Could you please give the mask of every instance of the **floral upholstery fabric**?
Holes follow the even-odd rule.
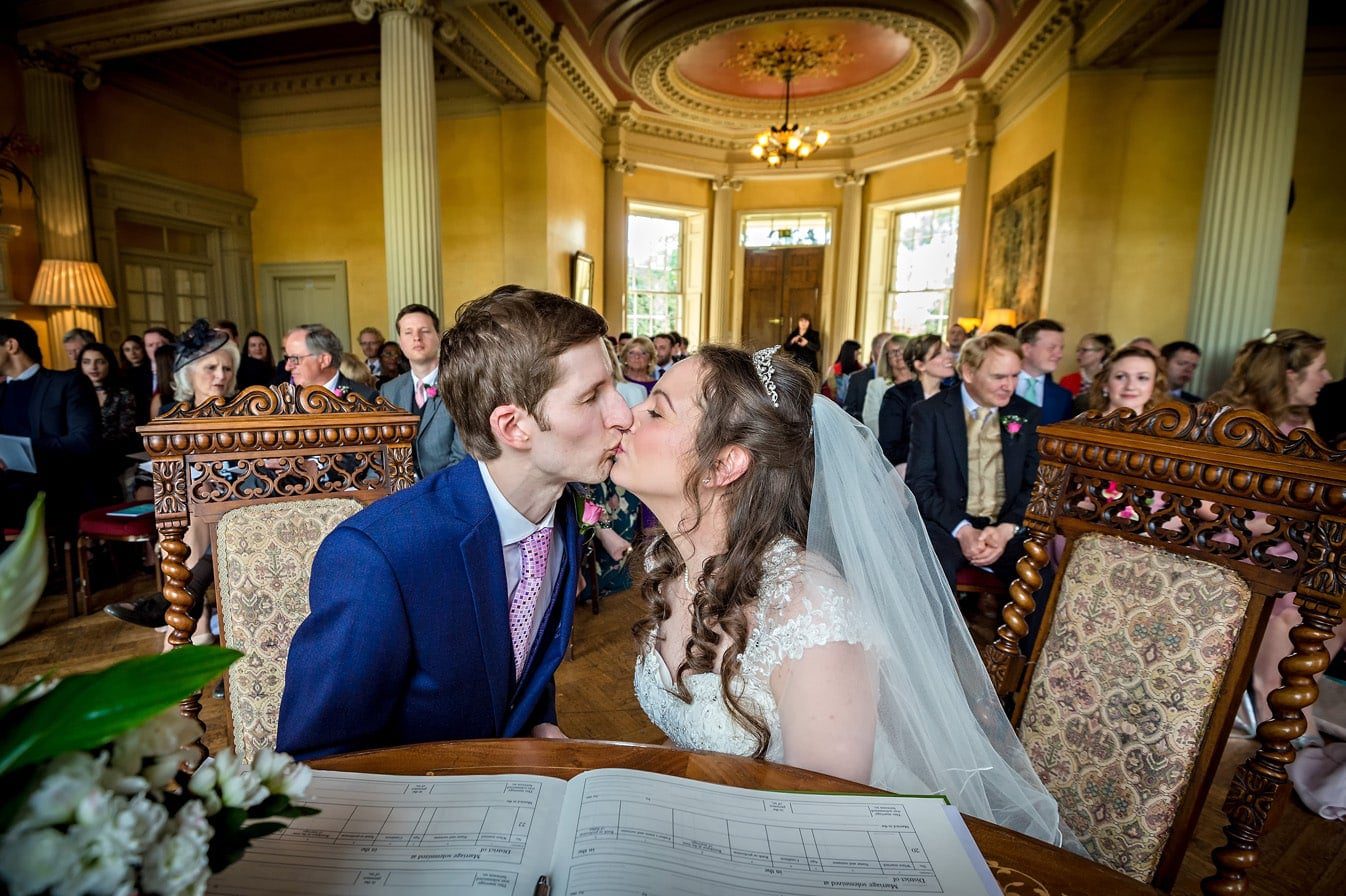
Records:
[[[222,643],[245,654],[228,671],[228,692],[234,749],[248,762],[262,746],[274,746],[289,647],[295,631],[309,612],[308,591],[312,564],[320,543],[338,524],[363,508],[360,502],[349,499],[320,499],[282,502],[238,508],[225,514],[218,523],[216,545],[217,587]]]
[[[1020,733],[1033,766],[1059,803],[1061,815],[1095,859],[1138,880],[1149,881],[1157,866],[1181,803],[1250,600],[1249,587],[1238,575],[1221,567],[1110,536],[1091,534],[1078,540],[1062,579],[1054,620],[1027,695]]]

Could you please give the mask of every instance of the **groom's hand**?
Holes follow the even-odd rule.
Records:
[[[533,738],[554,739],[568,739],[558,726],[552,723],[541,723],[533,727],[531,734]]]

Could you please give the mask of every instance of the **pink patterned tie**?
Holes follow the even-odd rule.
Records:
[[[427,399],[427,388],[423,380],[418,379],[415,381],[414,394],[415,405],[418,410],[423,408]]]
[[[513,651],[516,681],[521,674],[530,647],[529,636],[538,596],[546,575],[552,529],[544,526],[520,542],[521,577],[511,600],[509,610],[509,625]]]

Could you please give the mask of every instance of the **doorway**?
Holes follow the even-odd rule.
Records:
[[[262,317],[265,330],[272,338],[282,340],[286,334],[301,324],[320,323],[328,327],[347,345],[350,337],[346,266],[344,261],[321,263],[268,264],[259,266],[259,277],[262,306]]]
[[[796,246],[792,247],[745,249],[744,270],[744,341],[749,351],[781,344],[801,313],[808,313],[818,326],[823,278],[825,246]]]

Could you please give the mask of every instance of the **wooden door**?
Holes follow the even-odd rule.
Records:
[[[750,350],[780,344],[801,313],[808,313],[813,317],[817,329],[823,271],[824,247],[787,247],[783,248],[749,248],[745,255],[744,322],[743,330],[745,343]]]
[[[270,333],[281,338],[299,324],[321,323],[329,327],[345,343],[350,337],[345,262],[270,264],[261,266],[259,279],[262,287],[262,307],[264,328]]]

